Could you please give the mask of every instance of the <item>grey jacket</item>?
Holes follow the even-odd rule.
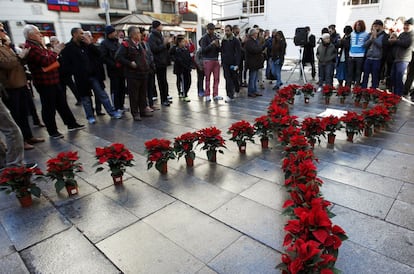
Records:
[[[409,31],[411,32],[404,32],[399,35],[398,39],[394,44],[393,42],[394,48],[394,58],[395,56],[394,62],[410,62],[412,58],[412,52],[414,48],[414,31]]]
[[[382,32],[378,33],[376,39],[371,39],[369,34],[369,36],[368,40],[364,43],[364,47],[367,49],[366,53],[366,57],[367,59],[378,60],[382,59],[383,53],[384,39],[386,39],[386,35],[384,31],[380,31]]]
[[[335,46],[331,43],[327,44],[329,45],[325,45],[322,43],[318,46],[316,54],[319,64],[326,64],[335,63],[336,61],[337,52]]]

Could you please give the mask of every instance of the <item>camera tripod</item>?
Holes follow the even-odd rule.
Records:
[[[289,83],[290,80],[293,75],[298,67],[299,67],[300,71],[300,78],[297,80],[302,80],[305,85],[307,82],[302,61],[303,53],[303,47],[299,47],[299,58],[296,63],[290,74],[290,75],[287,80],[286,83]]]

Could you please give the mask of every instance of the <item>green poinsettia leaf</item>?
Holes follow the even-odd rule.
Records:
[[[39,198],[41,194],[41,191],[39,187],[35,186],[34,186],[30,188],[30,193],[35,196]]]
[[[105,169],[102,167],[98,167],[95,172],[96,173],[101,171]]]
[[[148,162],[147,169],[149,169],[153,166],[153,162]]]
[[[62,180],[57,180],[55,183],[55,188],[57,193],[59,193],[65,186],[65,182]]]

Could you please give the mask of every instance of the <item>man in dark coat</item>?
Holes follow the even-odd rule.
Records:
[[[66,45],[61,54],[64,66],[66,66],[65,70],[70,72],[74,77],[77,88],[80,94],[85,113],[89,123],[92,124],[96,123],[92,106],[91,95],[91,88],[93,91],[95,96],[97,96],[107,112],[112,117],[118,119],[122,118],[122,114],[116,111],[112,105],[103,85],[102,77],[104,77],[104,73],[102,65],[100,62],[100,51],[92,42],[89,37],[84,37],[82,28],[73,28],[71,31],[72,37],[71,41]]]
[[[123,71],[120,63],[117,63],[115,59],[115,55],[120,45],[118,40],[117,31],[110,25],[105,27],[105,31],[106,37],[102,42],[100,48],[102,55],[103,62],[106,66],[107,74],[110,79],[110,90],[112,98],[113,103],[116,110],[123,110],[124,106],[125,98],[125,79],[123,75]]]
[[[226,81],[226,89],[227,97],[224,102],[231,102],[234,98],[234,92],[239,93],[239,82],[238,75],[239,67],[241,56],[241,45],[239,39],[234,36],[231,25],[225,25],[225,35],[222,40],[221,50],[222,54],[221,59],[224,73],[224,77]]]
[[[310,63],[312,70],[311,72],[312,80],[315,80],[316,71],[315,64],[315,58],[314,49],[316,45],[316,40],[315,35],[311,34],[310,26],[306,26],[305,28],[307,32],[307,39],[303,47],[303,50],[302,63],[304,67],[307,63]]]
[[[148,40],[148,43],[154,57],[154,63],[155,63],[157,79],[160,92],[161,104],[165,106],[169,106],[171,97],[169,95],[167,78],[166,74],[167,72],[167,68],[170,64],[169,48],[170,48],[171,39],[165,38],[162,34],[162,25],[160,21],[156,20],[152,22],[152,30]]]
[[[257,39],[258,35],[258,31],[254,28],[249,30],[249,37],[245,44],[245,59],[246,57],[245,66],[249,70],[248,91],[248,97],[262,96],[263,95],[257,92],[258,70],[263,68],[264,57],[262,53],[264,47],[260,45]]]

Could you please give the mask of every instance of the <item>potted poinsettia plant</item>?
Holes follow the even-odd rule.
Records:
[[[246,151],[246,142],[249,141],[254,143],[254,138],[253,140],[254,132],[254,127],[248,122],[244,120],[239,121],[234,123],[229,127],[228,132],[231,136],[230,140],[236,142],[239,148],[239,152],[241,153],[245,153]]]
[[[364,119],[363,115],[360,115],[355,112],[349,111],[339,119],[344,123],[345,123],[345,128],[347,135],[347,141],[352,142],[353,142],[354,133],[355,134],[360,134],[363,129],[364,129],[365,125]]]
[[[357,108],[358,107],[360,106],[360,102],[362,98],[362,94],[363,90],[360,86],[355,86],[352,90],[352,95],[354,100],[354,104]]]
[[[349,86],[341,86],[337,88],[337,96],[340,97],[340,103],[342,104],[346,103],[345,102],[346,97],[350,95],[351,94],[351,90]]]
[[[41,191],[32,180],[32,176],[36,177],[33,179],[38,179],[43,175],[42,171],[38,168],[30,168],[23,166],[19,167],[9,167],[2,170],[0,181],[0,191],[4,191],[8,194],[14,192],[20,203],[22,207],[29,207],[32,203],[32,199],[31,195],[38,197],[40,197]]]
[[[107,163],[111,172],[111,176],[113,177],[114,184],[118,185],[123,183],[123,175],[126,170],[126,167],[130,167],[133,166],[133,156],[131,152],[126,148],[124,144],[118,143],[114,143],[110,145],[105,147],[96,147],[96,157],[99,161],[93,165],[96,166]],[[102,171],[104,168],[101,166],[96,169],[96,173]]]
[[[321,125],[324,131],[327,132],[328,132],[328,144],[334,144],[335,138],[335,132],[343,127],[341,120],[338,117],[331,115],[330,116],[324,117],[321,120]]]
[[[292,84],[282,88],[278,91],[276,96],[286,99],[289,104],[293,104],[295,95],[298,94],[299,89],[300,91],[300,86],[295,84]]]
[[[187,166],[193,166],[195,157],[195,153],[193,149],[194,147],[194,143],[198,141],[199,137],[197,133],[195,132],[187,132],[175,138],[173,147],[178,159],[182,157],[183,156],[185,156]]]
[[[265,115],[258,117],[255,119],[255,123],[253,125],[255,131],[255,135],[257,135],[260,139],[262,148],[268,148],[268,146],[269,138],[273,138],[273,130],[270,118],[268,115]]]
[[[309,103],[309,98],[314,96],[315,91],[315,87],[310,83],[308,83],[304,85],[300,88],[301,93],[304,95],[304,101],[306,104]]]
[[[54,158],[49,159],[46,164],[47,166],[47,171],[46,176],[50,178],[55,181],[55,186],[56,192],[60,192],[65,186],[70,197],[72,195],[78,194],[78,185],[75,179],[75,173],[83,170],[81,163],[78,163],[79,158],[77,152],[67,151],[69,152],[61,152]]]
[[[208,160],[211,162],[216,162],[216,155],[217,151],[222,154],[225,153],[219,148],[226,148],[225,145],[225,141],[222,137],[221,134],[221,130],[217,129],[217,128],[213,126],[211,127],[202,129],[197,132],[197,133],[199,137],[198,144],[202,144],[201,150],[206,150]]]
[[[322,95],[324,96],[325,100],[325,104],[329,104],[330,103],[330,99],[333,94],[333,93],[335,89],[332,85],[324,85],[322,88]]]
[[[320,142],[320,135],[324,136],[325,135],[324,130],[322,127],[321,120],[320,118],[307,117],[302,121],[301,128],[304,133],[304,135],[308,140],[311,146],[313,147],[316,142],[317,139],[319,144]]]
[[[155,138],[145,142],[145,146],[147,155],[147,169],[150,169],[155,163],[155,167],[161,174],[166,174],[168,170],[167,165],[168,160],[175,159],[174,149],[171,145],[171,141],[164,139],[159,139]]]

